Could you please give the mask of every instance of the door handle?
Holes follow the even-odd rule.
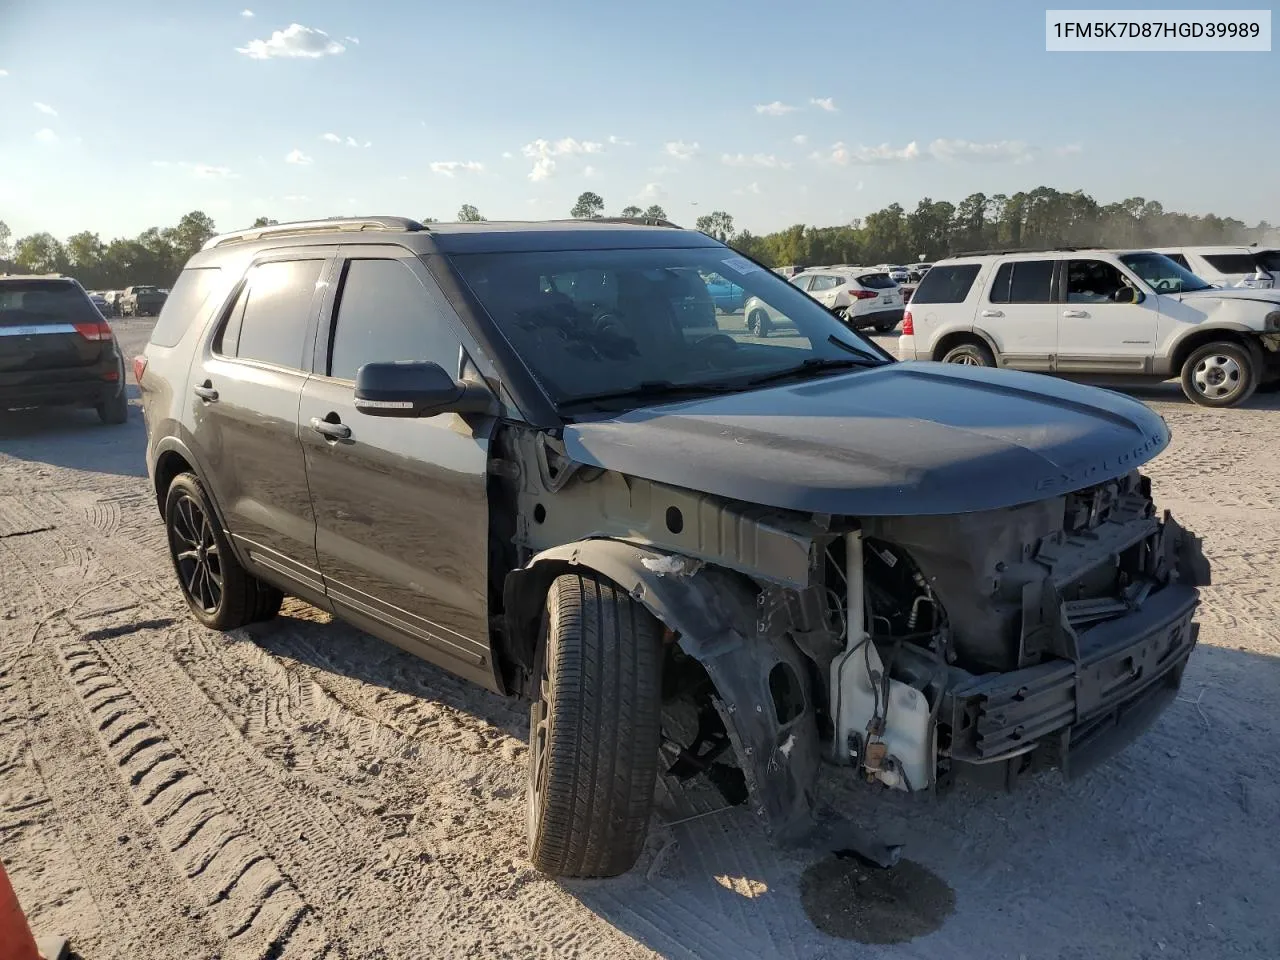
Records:
[[[999,310],[983,310],[980,315],[985,318],[1000,318],[1004,316],[1003,312]]]
[[[209,403],[216,402],[219,398],[219,394],[217,390],[213,388],[210,381],[205,381],[204,383],[193,387],[194,394],[202,400]]]
[[[310,420],[310,425],[314,431],[331,440],[345,440],[350,438],[352,432],[350,427],[340,422],[334,422],[313,416]]]
[[[1063,318],[1086,318],[1089,316],[1088,312],[1080,310],[1064,310],[1062,314]]]

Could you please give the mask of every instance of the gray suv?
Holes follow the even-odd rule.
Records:
[[[656,777],[707,778],[729,801],[746,803],[780,839],[811,824],[819,762],[842,765],[872,784],[904,793],[933,791],[964,777],[1004,787],[1043,767],[1074,777],[1133,740],[1174,697],[1198,634],[1193,618],[1208,571],[1198,540],[1156,509],[1140,466],[1168,446],[1167,425],[1140,401],[1024,372],[896,361],[782,278],[707,236],[659,221],[431,224],[381,217],[278,225],[214,238],[187,265],[166,303],[138,371],[148,430],[147,460],[179,584],[196,619],[224,631],[273,617],[287,592],[491,690],[531,700],[528,826],[531,861],[550,875],[610,876],[633,866],[646,835]],[[733,282],[788,321],[785,334],[760,341],[735,317],[708,312],[698,287]]]

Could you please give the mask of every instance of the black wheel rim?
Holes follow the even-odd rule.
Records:
[[[530,754],[529,760],[528,823],[531,844],[536,841],[543,798],[546,792],[549,773],[549,741],[551,730],[551,712],[549,700],[550,681],[545,652],[538,657],[540,664],[538,694],[531,707],[530,732],[529,740]]]
[[[199,503],[190,496],[184,495],[175,501],[170,522],[170,541],[180,582],[191,603],[207,614],[213,614],[218,610],[223,594],[223,572],[221,566],[219,549],[213,533],[213,528]]]

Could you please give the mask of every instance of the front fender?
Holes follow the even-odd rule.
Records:
[[[680,648],[703,665],[715,686],[714,701],[745,776],[753,810],[770,832],[781,839],[795,838],[812,823],[814,788],[819,762],[818,734],[807,663],[788,636],[768,626],[775,621],[763,613],[764,595],[747,577],[679,555],[616,540],[590,539],[551,548],[534,556],[519,575],[526,586],[536,585],[538,604],[554,577],[579,567],[590,569],[616,583],[676,634]],[[507,595],[518,616],[527,618],[531,609],[528,591],[508,583]],[[803,702],[788,698],[787,690],[798,691]]]

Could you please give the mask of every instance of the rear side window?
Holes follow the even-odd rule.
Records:
[[[857,282],[863,287],[869,289],[892,289],[897,286],[896,282],[886,273],[874,273],[870,274],[865,274],[857,277]]]
[[[1184,255],[1175,253],[1164,254],[1166,257],[1185,269],[1190,270],[1191,268],[1188,261]]]
[[[980,264],[962,264],[936,266],[929,270],[923,278],[912,299],[913,304],[938,303],[961,303],[966,300],[980,269]]]
[[[440,364],[451,373],[456,373],[459,341],[440,317],[433,315],[432,302],[419,279],[405,263],[392,259],[350,260],[346,267],[330,344],[328,376],[353,381],[360,367],[369,362],[408,361],[432,361]]]
[[[1280,250],[1262,250],[1255,253],[1255,259],[1257,263],[1269,272],[1274,274],[1280,270]]]
[[[999,267],[990,294],[990,301],[994,303],[1051,303],[1051,283],[1054,267],[1054,260],[1006,262]]]
[[[177,344],[197,317],[203,317],[206,304],[221,275],[220,267],[187,269],[182,272],[166,300],[152,333],[150,342],[160,347],[171,347]]]
[[[101,318],[93,303],[79,286],[71,282],[42,280],[16,280],[0,282],[0,326],[19,326],[56,323],[67,324],[100,322]]]
[[[280,261],[260,264],[250,270],[244,287],[221,339],[220,350],[224,355],[264,362],[297,369],[301,368],[306,333],[316,286],[320,278],[325,260]]]
[[[1253,254],[1215,254],[1203,256],[1205,260],[1215,269],[1224,274],[1251,274],[1256,271],[1257,267]]]

